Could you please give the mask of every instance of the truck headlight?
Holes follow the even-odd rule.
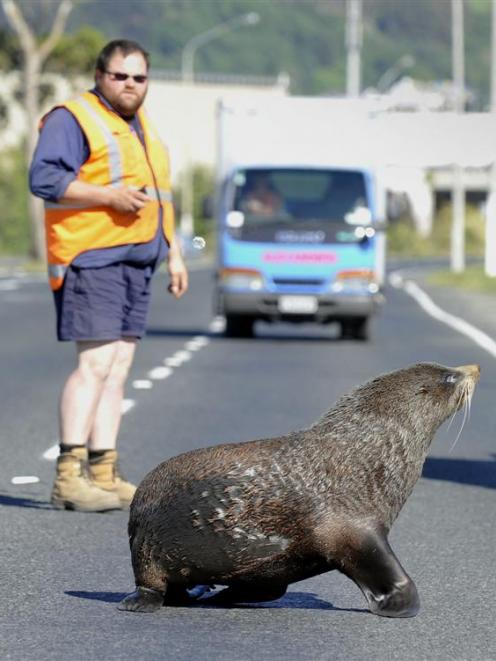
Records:
[[[337,273],[335,282],[331,286],[332,291],[337,292],[365,292],[373,294],[378,293],[379,289],[374,272],[370,270],[350,270],[348,271],[341,271]]]
[[[239,289],[255,291],[261,290],[263,287],[263,277],[261,273],[255,270],[239,268],[227,268],[221,270],[219,273],[219,279],[222,285],[230,289]]]

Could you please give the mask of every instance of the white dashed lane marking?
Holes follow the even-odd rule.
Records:
[[[152,381],[148,379],[137,379],[132,382],[132,387],[139,390],[145,390],[150,389],[154,386],[153,385]]]
[[[154,382],[167,379],[173,375],[174,369],[191,360],[193,353],[208,345],[210,340],[207,336],[197,335],[186,342],[183,349],[164,359],[163,364],[149,370],[147,378],[137,379],[130,384],[134,390],[149,390],[153,388]],[[14,277],[8,277],[7,271],[0,269],[0,292],[10,292],[20,289],[23,284],[33,283],[45,285],[45,279],[38,276],[33,276],[23,273],[19,273]],[[55,443],[42,453],[42,458],[48,461],[55,461],[59,455],[59,444]],[[21,476],[12,476],[11,483],[17,485],[36,483],[40,480],[37,476]],[[222,317],[216,317],[209,327],[210,332],[218,333],[223,331],[224,322]],[[135,407],[137,403],[134,399],[124,399],[122,403],[122,414],[125,415]]]
[[[122,405],[121,410],[123,415],[125,414],[132,409],[135,405],[135,401],[131,399],[124,399],[122,403]]]
[[[153,380],[162,380],[167,378],[173,374],[173,370],[169,367],[164,367],[160,366],[152,369],[148,373],[149,378]]]
[[[214,333],[220,333],[224,332],[225,328],[225,318],[222,316],[217,316],[210,322],[209,326],[209,330]]]
[[[132,381],[131,386],[134,390],[150,390],[154,387],[154,382],[164,380],[172,376],[174,372],[173,368],[177,368],[193,359],[192,353],[196,352],[209,344],[209,338],[203,335],[199,335],[186,342],[183,349],[176,351],[172,356],[164,358],[163,365],[157,366],[149,370],[147,374],[147,378],[136,379]],[[42,455],[43,459],[50,461],[56,460],[59,455],[59,447],[58,443],[48,448]],[[122,403],[122,414],[124,415],[134,408],[137,402],[133,399],[124,399]],[[210,330],[212,330],[212,324],[210,324]]]
[[[199,336],[189,341],[185,344],[185,350],[193,352],[197,351],[205,346],[209,343],[209,339],[205,336]]]
[[[60,445],[57,444],[53,445],[45,451],[42,455],[43,458],[50,461],[54,461],[59,455],[59,446]]]
[[[19,284],[17,280],[11,279],[6,280],[0,281],[0,291],[11,291],[16,290],[19,288]]]
[[[40,481],[39,477],[35,476],[17,476],[12,478],[11,483],[17,485],[21,485],[26,484],[37,483]]]

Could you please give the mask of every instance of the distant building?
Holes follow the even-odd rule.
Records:
[[[245,94],[251,97],[263,95],[280,96],[289,94],[289,77],[284,74],[275,77],[262,77],[234,75],[225,76],[199,74],[193,83],[183,84],[180,73],[152,70],[150,87],[145,104],[147,110],[170,152],[173,178],[175,184],[186,165],[192,163],[213,166],[215,162],[216,144],[216,106],[219,99],[226,94]],[[0,121],[0,150],[19,147],[26,132],[26,116],[22,105],[18,100],[21,87],[21,74],[17,71],[3,73],[0,77],[0,105],[3,111]],[[87,77],[68,78],[57,74],[43,73],[42,79],[45,101],[42,107],[41,115],[55,105],[93,86],[93,80]]]
[[[394,83],[386,90],[381,92],[372,87],[365,89],[361,97],[378,100],[383,110],[402,112],[443,111],[451,111],[455,108],[456,90],[451,80],[439,81],[420,81],[408,76],[404,76]],[[475,95],[467,88],[465,94],[465,105],[468,110],[474,110]]]
[[[246,95],[250,98],[264,96],[285,96],[289,94],[289,77],[283,73],[276,78],[233,75],[209,75],[199,74],[193,83],[183,83],[178,73],[169,72],[151,71],[151,83],[146,102],[146,108],[170,151],[173,174],[176,178],[185,167],[192,163],[214,166],[216,157],[216,110],[219,99],[228,94]]]
[[[333,152],[336,158],[375,158],[383,169],[390,192],[408,196],[417,227],[423,233],[429,233],[433,215],[433,203],[437,197],[450,195],[453,183],[452,168],[455,163],[462,165],[465,190],[474,200],[483,201],[489,189],[491,169],[496,157],[496,115],[488,112],[467,112],[460,115],[450,111],[450,86],[422,84],[404,77],[382,95],[371,89],[355,100],[336,98],[335,114],[328,127],[333,136]],[[170,152],[174,185],[178,186],[182,172],[194,163],[214,167],[216,158],[216,108],[221,97],[245,95],[251,99],[289,96],[289,77],[283,74],[274,78],[244,76],[196,75],[194,84],[183,82],[179,73],[152,70],[150,87],[145,106]],[[0,151],[19,146],[26,131],[25,113],[19,101],[20,72],[3,72],[0,78]],[[43,74],[42,81],[46,98],[41,114],[54,105],[91,87],[93,83],[90,78]],[[354,114],[349,110],[356,104]]]

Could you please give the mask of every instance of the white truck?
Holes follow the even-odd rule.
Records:
[[[385,194],[380,184],[370,138],[371,116],[347,101],[324,98],[277,97],[251,102],[244,97],[222,99],[218,107],[218,142],[216,215],[218,223],[218,259],[216,279],[216,309],[226,320],[226,336],[251,336],[256,320],[327,323],[339,321],[342,337],[367,340],[369,319],[377,308],[385,267],[385,237],[381,230],[385,216]]]

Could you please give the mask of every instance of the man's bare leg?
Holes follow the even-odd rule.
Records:
[[[118,350],[119,341],[81,341],[76,343],[78,358],[78,365],[68,378],[65,384],[60,401],[60,439],[62,444],[86,446],[95,422],[96,414],[106,381],[111,371],[114,360]]]
[[[117,349],[117,342],[78,342],[76,346],[78,357],[78,364],[65,383],[60,402],[59,416],[60,426],[61,453],[57,461],[56,476],[51,495],[51,501],[54,507],[87,511],[105,511],[111,509],[118,509],[122,506],[120,498],[116,491],[102,489],[89,480],[86,473],[88,438],[93,425],[105,382],[109,375]]]
[[[137,342],[137,338],[126,338],[118,342],[112,365],[101,392],[88,443],[89,453],[89,472],[92,482],[102,489],[117,493],[123,509],[129,507],[136,490],[135,485],[125,480],[119,472],[117,464],[118,460],[116,449],[117,437],[122,416],[122,404],[124,393],[124,388],[135,353]]]
[[[101,391],[89,436],[88,448],[92,451],[115,449],[117,438],[122,416],[122,403],[124,395],[124,387],[134,358],[137,342],[136,338],[127,338],[118,341],[110,370],[106,378]]]

